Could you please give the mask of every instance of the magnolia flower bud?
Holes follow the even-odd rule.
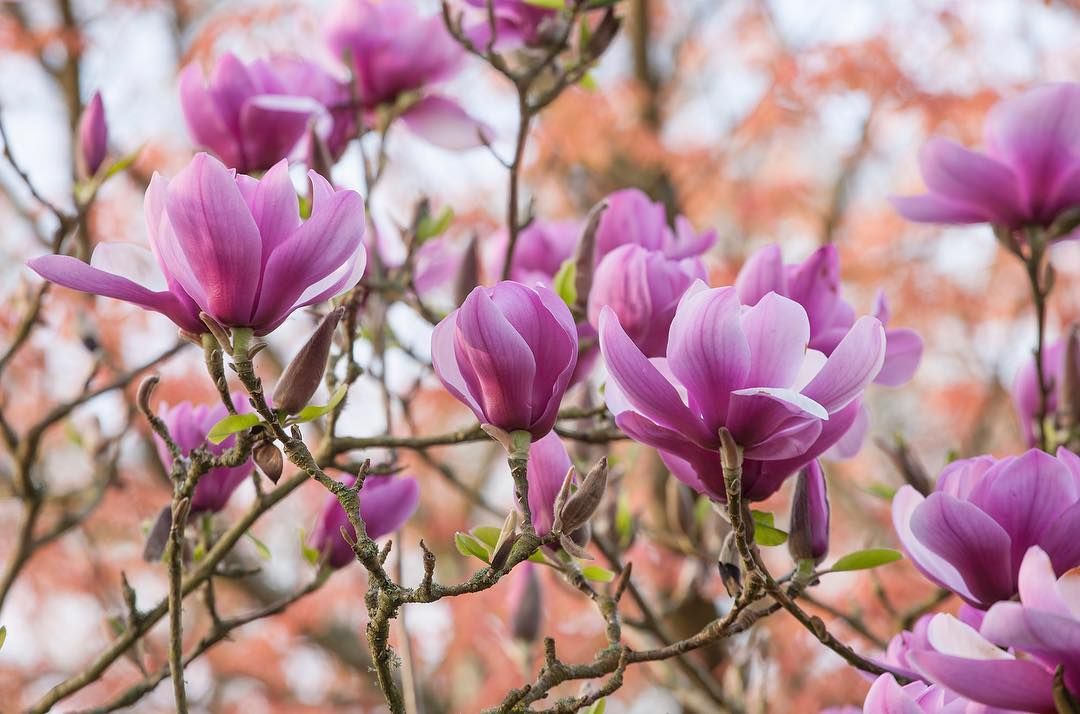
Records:
[[[790,531],[788,542],[789,553],[795,561],[811,560],[819,564],[826,556],[828,551],[830,511],[824,474],[818,461],[814,460],[798,474],[792,505]]]
[[[289,364],[277,384],[273,394],[273,404],[276,409],[287,414],[296,414],[307,404],[318,388],[322,380],[336,327],[344,313],[344,308],[337,308],[324,317],[315,331]]]
[[[570,534],[587,523],[599,506],[606,488],[608,472],[608,466],[606,457],[601,459],[589,472],[576,492],[568,498],[556,514],[556,529],[563,533]]]
[[[272,482],[276,484],[280,478],[283,470],[283,455],[276,445],[272,441],[264,440],[255,445],[252,451],[252,457],[259,470]]]
[[[538,637],[542,621],[542,593],[536,567],[533,563],[525,562],[518,566],[513,576],[509,597],[511,634],[515,639],[528,643],[534,642]]]
[[[94,176],[106,158],[108,139],[108,129],[102,100],[99,92],[95,92],[92,98],[85,108],[79,120],[77,131],[78,150],[76,154],[76,166],[79,177],[85,180]]]

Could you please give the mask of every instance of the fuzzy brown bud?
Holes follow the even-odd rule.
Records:
[[[285,369],[273,392],[273,405],[276,410],[288,414],[295,414],[305,407],[318,388],[322,380],[336,327],[344,313],[344,308],[337,308],[324,317],[312,335]]]

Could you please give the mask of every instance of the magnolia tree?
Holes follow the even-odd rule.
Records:
[[[842,297],[840,254],[830,242],[794,263],[776,243],[759,248],[726,280],[711,269],[717,236],[632,187],[614,191],[577,219],[550,219],[525,200],[523,171],[538,117],[563,94],[587,84],[631,12],[616,0],[468,0],[427,15],[408,0],[344,0],[324,19],[318,52],[240,59],[227,51],[179,72],[179,104],[197,152],[182,167],[149,176],[142,203],[146,245],[92,235],[88,219],[106,185],[132,168],[133,159],[110,151],[109,116],[124,110],[92,95],[75,127],[76,179],[70,205],[44,198],[5,139],[5,159],[57,227],[28,267],[38,275],[9,332],[0,370],[27,346],[62,288],[124,301],[172,320],[182,340],[164,353],[53,407],[31,424],[0,411],[11,497],[20,505],[0,587],[0,605],[44,546],[79,527],[116,482],[104,477],[82,501],[54,516],[44,437],[74,410],[106,393],[131,387],[131,431],[147,428],[172,490],[171,501],[150,514],[139,549],[168,585],[153,606],[126,577],[113,584],[126,606],[107,648],[27,701],[29,712],[62,707],[124,658],[137,663],[141,677],[93,705],[98,712],[136,706],[168,679],[176,711],[188,711],[190,668],[210,651],[229,648],[235,630],[313,600],[341,569],[366,571],[366,591],[352,593],[353,605],[366,611],[367,681],[393,713],[423,709],[413,656],[429,644],[395,632],[395,622],[434,603],[472,598],[509,580],[507,631],[527,652],[520,680],[483,704],[493,711],[601,712],[639,667],[671,662],[693,711],[759,711],[699,650],[755,648],[753,633],[775,618],[790,618],[870,682],[862,712],[1080,712],[1080,331],[1049,342],[1046,313],[1055,286],[1048,251],[1080,225],[1080,84],[1049,84],[1018,91],[990,110],[979,149],[934,137],[919,154],[925,194],[879,198],[911,222],[983,225],[1025,269],[1036,323],[1033,357],[1018,375],[1014,395],[1028,452],[1004,456],[965,454],[930,479],[903,443],[890,449],[907,484],[890,494],[893,532],[873,536],[880,547],[830,555],[830,496],[852,486],[825,472],[864,448],[872,416],[865,393],[904,386],[919,368],[924,344],[916,331],[894,323],[883,291],[868,311]],[[375,220],[392,139],[401,128],[443,149],[489,151],[506,171],[502,226],[452,241],[453,212],[417,202],[393,252]],[[694,577],[719,593],[712,614],[685,632],[651,582],[632,568],[636,542],[663,538],[641,525],[627,504],[641,499],[625,471],[656,453],[687,546],[672,547],[706,565]],[[234,549],[300,487],[314,480],[326,501],[300,546],[312,573],[306,585],[259,609],[226,615],[214,592],[255,574],[237,565]],[[828,608],[814,594],[838,573],[879,568],[905,557],[939,592],[931,601],[896,603],[904,616],[887,643],[869,634],[858,613]],[[516,97],[516,130],[506,153],[494,127],[439,88],[467,64],[487,64]],[[481,515],[449,545],[410,538],[403,529],[436,479],[448,481]],[[569,656],[561,637],[540,637],[555,581],[574,594],[603,632],[603,644],[588,656]],[[454,450],[479,441],[498,450],[507,467],[485,491],[463,470],[492,471],[491,464],[453,462]],[[211,388],[214,400],[157,399],[154,391],[181,377],[152,374],[165,359],[201,364],[171,395]],[[442,389],[461,405],[455,417],[424,418],[418,389]],[[382,434],[352,432],[347,406],[385,414]],[[319,320],[308,336],[280,341],[274,332],[301,311]],[[386,374],[394,358],[412,363],[418,376],[413,390],[399,390]],[[97,445],[93,467],[116,471],[120,437]],[[233,492],[251,480],[257,495],[245,511],[226,509]],[[408,330],[425,344],[415,350],[388,315],[411,314]],[[156,664],[144,649],[164,628],[166,648]],[[492,504],[489,491],[513,493],[509,512]],[[359,192],[342,175],[353,165],[360,170]],[[819,615],[823,608],[846,629],[839,633]],[[274,340],[291,359],[275,366]],[[789,509],[773,498],[788,483]],[[8,632],[25,626],[0,615]]]

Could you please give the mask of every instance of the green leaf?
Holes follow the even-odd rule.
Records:
[[[310,422],[332,411],[344,398],[349,387],[345,384],[341,384],[335,391],[326,405],[309,405],[288,420],[290,424]]]
[[[551,566],[551,564],[546,557],[541,549],[538,549],[529,556],[528,560],[532,562],[538,563]]]
[[[0,648],[2,648],[4,643],[6,640],[7,633],[6,626],[0,626]]]
[[[887,502],[891,502],[897,490],[895,487],[887,484],[876,483],[871,485],[866,488],[867,492]]]
[[[454,537],[455,541],[455,546],[459,553],[467,557],[476,557],[487,563],[489,562],[488,552],[481,541],[466,533],[456,532]]]
[[[566,0],[524,0],[526,4],[542,8],[556,10],[561,10],[566,8]]]
[[[773,528],[775,525],[775,521],[774,516],[771,512],[767,512],[758,510],[751,510],[751,516],[756,526],[761,525]]]
[[[588,91],[594,91],[598,88],[598,84],[594,76],[591,72],[586,72],[578,81],[578,85],[582,88]]]
[[[611,582],[616,575],[611,571],[596,565],[588,565],[582,568],[582,575],[588,580],[596,582]]]
[[[258,414],[250,413],[243,414],[228,415],[215,424],[211,429],[206,438],[213,444],[219,444],[231,435],[240,432],[244,431],[260,423],[260,418]]]
[[[629,544],[633,533],[633,517],[630,507],[629,496],[625,491],[619,495],[615,517],[615,530],[619,537],[619,543],[625,546]]]
[[[259,556],[265,560],[270,560],[272,556],[269,547],[250,532],[245,532],[245,536],[251,540],[255,546]]]
[[[553,289],[568,306],[573,306],[577,301],[576,276],[576,262],[572,256],[564,261],[560,267],[553,280]]]
[[[102,183],[115,175],[124,171],[132,165],[137,158],[141,150],[141,146],[138,150],[120,158],[109,166],[100,179]]]
[[[826,572],[839,572],[869,569],[903,559],[902,553],[894,549],[880,548],[873,548],[854,552],[840,558]]]
[[[754,533],[755,541],[758,545],[768,547],[782,545],[787,541],[788,535],[785,531],[763,524],[756,524]]]
[[[443,233],[450,225],[454,217],[454,211],[449,206],[445,206],[439,214],[435,217],[428,215],[422,217],[417,227],[416,240],[422,243]]]
[[[595,702],[586,710],[586,714],[604,714],[606,709],[606,698],[601,698]]]
[[[192,557],[195,562],[201,561],[204,556],[206,552],[206,546],[202,543],[197,543],[193,551]]]
[[[694,509],[694,523],[700,526],[704,523],[709,514],[712,510],[712,504],[710,500],[707,496],[699,496],[695,502]]]
[[[310,546],[307,540],[305,529],[300,529],[299,532],[300,546],[303,557],[310,565],[317,565],[321,555],[319,550]]]
[[[470,534],[486,546],[489,552],[493,550],[498,541],[501,532],[500,528],[491,526],[478,526],[470,531]]]

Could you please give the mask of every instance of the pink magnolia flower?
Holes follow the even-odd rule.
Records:
[[[582,222],[575,220],[551,220],[535,219],[520,231],[511,261],[510,279],[526,284],[542,283],[550,286],[563,263],[573,256],[582,230]],[[508,237],[505,231],[492,237],[483,244],[485,271],[490,279],[496,280],[502,275],[508,241]]]
[[[225,53],[217,61],[209,78],[204,78],[202,69],[193,63],[185,67],[180,76],[180,101],[189,131],[197,144],[213,153],[227,165],[243,173],[263,171],[289,156],[306,133],[309,121],[327,111],[322,104],[293,83],[298,77],[296,62],[305,62],[304,72],[312,89],[333,82],[332,78],[314,65],[300,60],[258,60],[246,65],[231,53]],[[318,75],[319,86],[310,80]]]
[[[49,255],[31,260],[28,265],[46,279],[69,288],[120,299],[165,314],[183,329],[198,334],[207,331],[198,314],[204,311],[224,326],[249,328],[259,335],[270,333],[296,309],[328,299],[356,285],[363,273],[367,256],[362,245],[364,226],[363,201],[354,191],[336,191],[323,177],[309,171],[313,200],[310,218],[301,221],[296,195],[284,159],[259,179],[237,174],[207,154],[199,154],[171,182],[155,173],[146,194],[145,211],[152,252],[135,245],[98,244],[89,265],[69,256]]]
[[[1053,699],[1053,676],[1058,666],[1064,667],[1064,686],[1075,696],[1080,694],[1080,573],[1074,570],[1057,578],[1050,557],[1036,545],[1025,554],[1020,569],[1020,602],[999,602],[988,611],[979,631],[946,614],[935,615],[928,629],[930,649],[912,653],[909,658],[924,676],[975,702],[1002,709],[1051,714],[1056,711]]]
[[[1038,420],[1040,401],[1040,391],[1035,360],[1033,355],[1018,371],[1012,386],[1012,397],[1026,442],[1029,447],[1037,445],[1038,441],[1036,428]],[[1064,383],[1063,377],[1065,365],[1066,347],[1068,339],[1066,335],[1043,349],[1042,359],[1044,374],[1050,387],[1046,402],[1047,416],[1054,417],[1059,406],[1059,392]]]
[[[370,538],[377,539],[396,531],[410,518],[417,508],[419,500],[419,484],[413,477],[367,476],[359,493],[359,513]],[[349,535],[350,539],[355,539],[356,532],[336,496],[329,494],[316,527],[309,538],[310,545],[324,555],[329,566],[335,569],[344,567],[355,560],[355,553],[341,532],[343,528]],[[347,475],[340,481],[349,487],[353,486],[356,480],[355,476]]]
[[[499,51],[503,51],[525,46],[535,46],[544,44],[545,38],[558,27],[559,15],[557,10],[531,3],[526,0],[493,0],[491,7],[495,20],[493,48]],[[491,22],[488,16],[488,0],[466,0],[467,3],[481,11],[476,21],[466,28],[466,34],[475,47],[482,50],[487,48],[492,36]]]
[[[325,37],[329,49],[353,71],[360,102],[365,110],[372,111],[383,105],[398,105],[403,111],[401,118],[409,129],[429,142],[447,149],[465,149],[481,145],[491,137],[491,128],[469,116],[456,102],[438,95],[426,93],[430,86],[451,78],[460,68],[465,52],[447,32],[439,15],[420,16],[411,0],[341,0],[329,17]]]
[[[942,587],[952,590],[972,606],[984,609],[1015,596],[1020,579],[1021,562],[1027,550],[1036,545],[1048,553],[1058,574],[1080,564],[1080,498],[1080,457],[1061,447],[1055,457],[1033,448],[1021,456],[999,460],[986,456],[957,461],[947,466],[939,478],[934,493],[925,498],[909,485],[899,489],[893,501],[893,523],[905,552],[925,576]]]
[[[99,92],[95,92],[82,114],[78,123],[77,134],[78,150],[76,156],[79,175],[83,178],[89,178],[94,176],[106,158],[108,147],[108,130],[103,103]]]
[[[554,522],[554,508],[556,499],[568,472],[572,467],[572,462],[559,436],[552,431],[541,438],[532,442],[530,446],[527,471],[529,507],[534,527],[538,535],[542,537],[550,533]]]
[[[661,203],[651,201],[648,196],[638,189],[624,189],[610,194],[605,199],[608,205],[600,220],[596,234],[597,248],[596,258],[597,262],[617,247],[628,244],[638,245],[650,250],[660,251],[670,258],[677,259],[699,256],[705,252],[715,243],[716,235],[714,231],[698,234],[684,216],[677,216],[675,231],[667,225],[665,206]]]
[[[435,370],[446,389],[474,412],[480,421],[507,431],[527,430],[536,441],[553,428],[561,401],[577,362],[578,340],[573,318],[564,302],[548,288],[538,285],[533,289],[512,281],[503,281],[491,288],[477,287],[470,293],[465,302],[437,325],[432,336],[432,359]]]
[[[867,695],[862,710],[863,714],[978,714],[989,714],[985,709],[975,710],[970,708],[971,702],[961,698],[944,688],[936,685],[928,685],[920,680],[901,686],[891,674],[882,674],[875,681]]]
[[[744,450],[743,481],[744,497],[760,501],[775,492],[785,479],[833,445],[849,428],[859,410],[860,395],[881,369],[885,348],[884,329],[872,316],[859,319],[829,357],[806,348],[810,329],[806,313],[798,303],[773,293],[744,309],[734,288],[708,289],[699,281],[686,292],[676,311],[669,334],[666,359],[648,359],[626,334],[614,312],[606,307],[599,318],[600,346],[610,376],[604,394],[619,427],[634,440],[657,448],[671,471],[687,484],[717,500],[726,499],[719,454],[718,430],[725,426]]]
[[[588,298],[588,318],[593,327],[598,327],[601,310],[607,306],[615,313],[621,326],[646,357],[662,357],[667,348],[669,330],[681,297],[696,279],[702,280],[706,277],[704,266],[699,258],[671,259],[659,250],[648,250],[639,245],[627,244],[614,249],[601,260],[595,270]]]
[[[984,129],[984,153],[971,151],[948,139],[934,138],[925,144],[920,154],[920,167],[929,191],[924,195],[892,198],[894,206],[907,220],[929,223],[990,223],[1016,230],[1032,225],[1046,227],[1064,212],[1080,205],[1080,84],[1060,83],[1037,87],[996,105],[987,117]]]
[[[204,448],[216,457],[235,445],[236,435],[230,436],[219,444],[211,444],[206,438],[212,427],[228,414],[226,407],[219,401],[211,405],[196,405],[185,401],[172,406],[162,405],[158,414],[168,428],[170,436],[180,449],[183,456],[188,456],[195,449]],[[221,511],[237,487],[251,474],[253,467],[250,458],[239,466],[214,468],[201,476],[192,495],[190,510],[192,514]],[[155,434],[155,442],[159,457],[167,471],[172,465],[172,457],[163,440]],[[243,393],[236,392],[231,395],[234,406],[241,412],[251,411],[248,399]]]
[[[819,462],[815,459],[799,472],[792,501],[788,545],[789,552],[796,561],[807,559],[820,563],[827,556],[829,545],[830,519],[830,507],[824,473]]]

